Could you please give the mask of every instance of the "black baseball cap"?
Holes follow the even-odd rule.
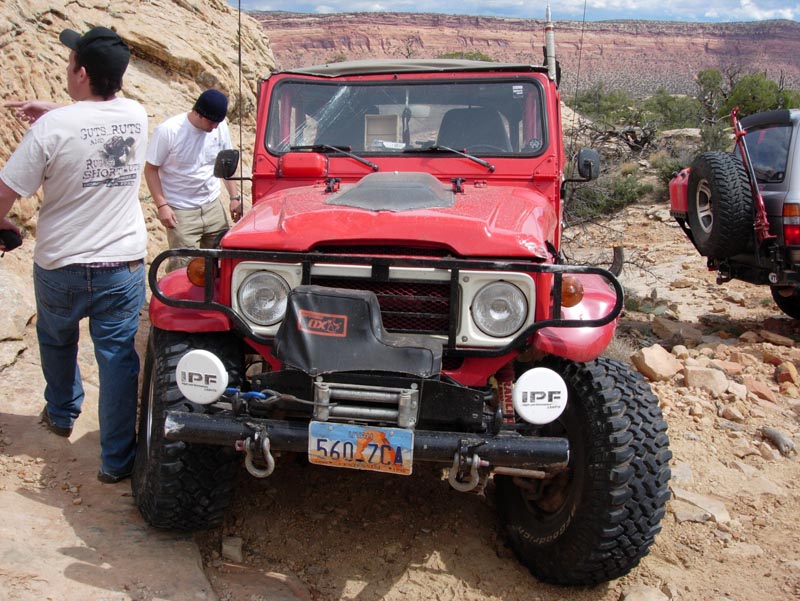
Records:
[[[213,122],[218,123],[222,122],[226,117],[228,105],[227,97],[221,92],[215,89],[210,89],[203,92],[197,99],[193,108],[199,115]]]
[[[130,49],[123,39],[115,32],[105,27],[94,27],[83,35],[71,29],[65,29],[60,33],[59,38],[64,45],[76,52],[79,64],[85,67],[86,71],[90,78],[104,77],[121,80],[127,68],[130,58]]]

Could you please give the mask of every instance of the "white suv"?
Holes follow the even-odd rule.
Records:
[[[690,166],[674,176],[670,183],[671,213],[700,253],[708,258],[709,268],[718,272],[717,281],[721,283],[736,279],[759,285],[770,285],[775,302],[782,311],[793,318],[800,319],[800,270],[800,180],[792,175],[800,166],[800,147],[797,133],[800,122],[800,109],[785,109],[759,113],[743,118],[740,123],[734,118],[734,128],[740,141],[733,153],[709,152],[699,155]],[[741,159],[746,148],[747,162]]]

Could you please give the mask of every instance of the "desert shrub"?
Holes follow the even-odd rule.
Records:
[[[591,184],[584,184],[573,189],[573,193],[565,206],[565,218],[568,225],[572,225],[593,220],[617,212],[623,208],[638,201],[645,195],[653,191],[652,185],[641,183],[636,174],[622,175],[618,173],[601,176],[597,181]]]
[[[714,151],[721,151],[730,150],[732,142],[732,135],[731,128],[727,123],[719,123],[712,125],[707,125],[701,128],[701,152]]]
[[[328,58],[325,62],[328,63],[336,63],[345,62],[349,60],[348,56],[341,52],[338,53]]]
[[[495,62],[495,60],[491,57],[478,50],[473,50],[471,51],[459,51],[440,54],[438,58],[449,59],[475,60],[478,61]]]
[[[659,181],[664,184],[664,188],[662,198],[668,197],[668,185],[675,173],[690,165],[696,153],[692,150],[687,148],[683,148],[676,150],[662,150],[655,153],[650,156],[650,162],[652,167],[655,171]]]
[[[636,174],[639,168],[638,162],[634,161],[626,161],[619,166],[619,174],[623,176],[628,176]]]
[[[641,102],[647,120],[653,122],[658,129],[663,130],[696,127],[702,118],[703,108],[700,102],[697,98],[681,95],[673,95],[661,87],[654,95]]]
[[[730,94],[721,105],[720,112],[721,117],[728,115],[734,107],[738,107],[740,116],[742,117],[759,112],[783,107],[784,97],[778,83],[769,79],[762,73],[751,73],[742,77],[734,86]]]
[[[794,90],[785,89],[781,91],[782,97],[782,107],[791,109],[794,108],[800,108],[800,91]]]
[[[629,364],[631,363],[631,356],[639,350],[639,346],[633,341],[628,338],[624,338],[616,335],[603,353],[605,357]]]
[[[653,186],[649,184],[644,184],[633,174],[629,175],[621,175],[612,179],[611,188],[611,193],[614,209],[617,210],[634,203],[640,200],[642,196],[645,196],[653,191]]]
[[[634,101],[628,93],[622,90],[606,90],[604,84],[599,83],[586,90],[578,93],[572,101],[568,103],[571,108],[582,114],[586,115],[594,120],[612,124],[622,124],[637,121],[634,117],[635,111],[633,107]]]

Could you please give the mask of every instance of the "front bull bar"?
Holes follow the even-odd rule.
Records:
[[[509,467],[525,469],[566,467],[569,460],[569,443],[567,439],[555,437],[538,438],[515,435],[502,435],[414,430],[414,460],[452,464],[454,456],[467,448],[478,454],[493,467]],[[239,443],[257,435],[268,437],[272,451],[308,453],[308,423],[258,418],[240,418],[218,414],[213,416],[169,409],[166,413],[164,429],[167,440],[199,444],[234,447]]]

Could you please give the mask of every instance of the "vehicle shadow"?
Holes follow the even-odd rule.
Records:
[[[608,585],[573,589],[540,583],[517,560],[501,538],[490,489],[486,497],[456,492],[442,477],[442,470],[426,464],[416,464],[412,475],[404,477],[309,465],[303,458],[281,457],[271,477],[258,481],[242,470],[231,509],[222,527],[196,535],[204,560],[213,567],[224,537],[241,537],[245,565],[264,571],[290,573],[307,587],[311,597],[320,601],[347,600],[372,601],[391,599],[503,599],[507,601],[554,598],[592,600],[611,599]]]
[[[779,342],[776,346],[787,345],[791,341],[800,342],[800,320],[795,320],[781,314],[777,308],[766,307],[761,309],[761,315],[740,317],[708,311],[699,313],[695,319],[676,319],[657,314],[650,316],[647,311],[625,311],[618,321],[617,337],[640,340],[638,346],[646,346],[655,342],[669,348],[677,344],[689,346],[719,343],[730,346],[734,345],[767,342],[776,342],[776,338],[769,339],[773,333],[789,340]],[[740,338],[747,333],[745,339]]]

